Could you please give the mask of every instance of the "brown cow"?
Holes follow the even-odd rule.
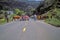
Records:
[[[18,20],[22,19],[22,17],[17,15],[18,16],[13,16],[13,20]]]

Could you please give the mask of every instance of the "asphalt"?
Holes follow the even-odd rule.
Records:
[[[60,40],[60,28],[56,27],[53,26],[46,23],[42,21],[16,21],[2,25],[0,25],[0,40]]]

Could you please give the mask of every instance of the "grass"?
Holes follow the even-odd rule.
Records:
[[[60,27],[60,9],[57,9],[53,11],[57,13],[55,13],[56,15],[52,17],[54,18],[50,18],[50,15],[53,13],[49,12],[48,13],[49,18],[48,18],[44,21],[50,24],[55,26]],[[57,16],[58,16],[58,17],[57,18]]]
[[[53,18],[51,19],[47,19],[44,21],[50,24],[55,26],[60,27],[60,20],[56,19],[57,18]]]
[[[4,19],[0,19],[0,25],[7,23],[6,22],[6,20]]]

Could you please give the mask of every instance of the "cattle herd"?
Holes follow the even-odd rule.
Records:
[[[13,16],[13,20],[21,20],[19,21],[29,20],[29,16],[25,15],[26,16]]]
[[[16,20],[25,21],[29,21],[29,19],[39,20],[43,19],[46,19],[47,17],[47,16],[35,15],[30,16],[30,17],[27,15],[20,16],[16,15],[18,16],[13,16],[13,20],[15,21]]]

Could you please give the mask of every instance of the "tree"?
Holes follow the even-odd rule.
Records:
[[[37,7],[35,12],[39,13],[37,14],[39,15],[43,14],[47,12],[52,9],[54,9],[54,7],[56,0],[45,0]]]
[[[25,12],[24,11],[19,9],[15,9],[15,14],[20,16],[21,15],[25,15],[27,13]]]
[[[4,18],[4,11],[2,9],[0,12],[0,19]]]
[[[15,0],[0,0],[1,2],[12,1],[17,1]]]

